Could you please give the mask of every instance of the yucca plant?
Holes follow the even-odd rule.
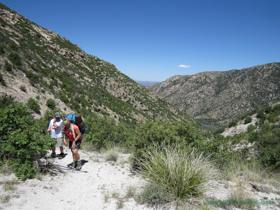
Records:
[[[214,168],[208,158],[203,156],[203,153],[199,153],[192,151],[187,152],[183,148],[183,146],[178,144],[174,146],[168,146],[163,148],[157,146],[152,150],[147,151],[143,154],[145,158],[137,161],[141,162],[141,168],[138,172],[149,182],[160,186],[168,192],[172,194],[178,200],[191,197],[192,196],[197,196],[201,195],[206,191],[211,188],[210,180],[216,178],[218,174],[217,170]]]

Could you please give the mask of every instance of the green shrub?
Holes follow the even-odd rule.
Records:
[[[178,144],[172,146],[160,147],[155,146],[151,151],[143,152],[145,159],[138,159],[139,162],[141,162],[141,169],[139,172],[146,180],[152,184],[158,185],[162,187],[166,192],[170,192],[175,199],[180,199],[189,198],[195,196],[203,195],[204,192],[208,190],[210,186],[208,182],[211,180],[216,178],[218,174],[212,165],[208,160],[208,158],[203,157],[202,154],[197,153],[193,151],[187,153],[184,148]]]
[[[20,56],[15,52],[13,52],[9,54],[8,57],[8,58],[14,65],[19,66],[21,65],[21,61]]]
[[[201,133],[188,122],[180,122],[182,123],[174,122],[172,123],[169,121],[156,122],[152,121],[148,121],[140,124],[136,127],[134,139],[135,143],[135,147],[134,156],[137,157],[142,157],[142,152],[146,151],[151,149],[153,142],[161,146],[166,145],[178,143],[186,143],[190,145],[197,140],[201,140],[202,138]],[[134,163],[134,166],[137,167],[137,163]]]
[[[245,123],[246,124],[253,122],[252,121],[252,117],[248,116],[247,118],[246,116]]]
[[[38,110],[40,110],[40,106],[36,100],[32,98],[29,98],[28,103],[27,101],[27,105],[29,108],[37,113],[41,112]]]
[[[26,87],[22,85],[21,84],[20,89],[21,91],[26,92]]]
[[[238,121],[239,120],[235,120],[229,123],[229,127],[233,127],[237,125]]]
[[[55,100],[52,99],[48,99],[46,103],[46,104],[49,108],[53,110],[54,108],[55,110],[55,106],[56,108]]]
[[[4,79],[3,78],[2,74],[0,72],[0,83],[4,86],[6,86],[6,83]]]
[[[10,48],[11,49],[15,51],[17,48],[18,50],[18,45],[16,43],[12,42],[12,44],[11,42],[9,46]]]
[[[27,77],[30,81],[32,85],[38,83],[39,78],[38,75],[33,73],[29,70],[27,72],[26,70],[26,75]]]
[[[257,117],[257,118],[262,119],[266,119],[266,117],[263,111],[264,110],[260,110],[259,112],[258,110]]]
[[[0,43],[0,54],[4,54],[4,48],[3,44]]]
[[[274,113],[270,113],[268,117],[268,121],[274,123],[272,122],[276,122],[278,118],[278,116]]]
[[[69,103],[69,99],[68,98],[64,93],[60,91],[59,93],[59,97],[61,100],[62,101],[65,103]]]
[[[5,62],[5,66],[4,67],[6,71],[12,71],[12,65],[10,64],[6,61]]]
[[[149,206],[147,207],[152,207],[157,208],[171,201],[172,201],[173,197],[170,193],[166,192],[161,186],[150,184],[149,184],[145,186],[143,190],[137,198],[137,202],[141,204],[146,204]]]
[[[278,104],[273,107],[273,112],[277,112],[276,113],[280,112],[280,104]]]
[[[251,125],[248,126],[247,131],[249,133],[251,133],[256,127],[255,126],[251,124]]]
[[[0,160],[8,159],[11,164],[16,175],[23,180],[29,178],[33,178],[38,170],[33,167],[33,161],[37,159],[39,154],[44,154],[46,150],[51,149],[56,142],[48,136],[42,136],[40,130],[41,130],[34,121],[29,111],[20,103],[13,102],[10,97],[2,97],[0,100],[0,119],[1,123],[0,136]]]
[[[217,134],[223,133],[225,130],[225,129],[226,128],[222,127],[218,129],[214,132]]]

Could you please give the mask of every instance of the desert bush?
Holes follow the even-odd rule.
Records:
[[[274,123],[272,122],[276,122],[278,118],[277,114],[274,113],[270,113],[267,119],[269,120],[267,121]]]
[[[237,125],[238,121],[239,120],[235,120],[229,123],[229,127],[233,127]]]
[[[36,99],[30,98],[29,99],[27,103],[27,105],[29,108],[37,113],[38,113],[40,109],[40,104],[39,106],[38,101],[34,100]]]
[[[14,65],[19,66],[21,65],[21,61],[20,57],[17,53],[13,52],[9,54],[8,57],[8,58]]]
[[[22,85],[21,84],[20,89],[21,91],[26,92],[26,87]]]
[[[247,118],[246,116],[245,123],[246,124],[253,122],[252,121],[252,117],[248,116]]]
[[[117,147],[114,147],[110,148],[110,149],[106,151],[105,156],[105,160],[108,161],[112,161],[116,162],[118,158],[119,154],[119,149]]]
[[[125,127],[124,123],[119,122],[121,123],[116,124],[116,122],[114,119],[106,117],[101,117],[93,113],[91,113],[91,115],[85,119],[85,121],[87,125],[87,130],[85,135],[84,136],[84,140],[92,143],[93,147],[98,150],[102,148],[107,148],[113,145],[120,147],[129,147],[128,138],[133,132],[129,129]]]
[[[6,102],[0,103],[0,121],[2,122],[0,132],[0,160],[8,159],[12,166],[13,170],[18,177],[22,179],[33,178],[38,170],[33,167],[33,162],[38,156],[38,154],[44,154],[46,150],[51,149],[56,142],[48,136],[42,136],[40,130],[38,126],[34,121],[30,112],[25,108],[23,104],[14,102],[8,97],[3,97],[0,101],[7,99],[8,103]]]
[[[154,207],[156,208],[172,200],[173,198],[171,194],[165,191],[161,186],[152,184],[153,185],[149,184],[145,186],[143,190],[137,197],[137,202],[141,204],[146,204],[150,207]]]
[[[56,105],[54,100],[52,99],[48,99],[46,102],[47,107],[48,107],[53,110],[53,108],[54,110]]]
[[[225,131],[225,127],[222,127],[218,129],[214,132],[217,134],[223,133]]]
[[[0,43],[0,54],[4,54],[4,48],[3,44]]]
[[[15,43],[13,42],[9,44],[10,49],[16,51],[14,50],[18,49],[18,45]]]
[[[12,65],[10,64],[6,61],[5,62],[4,68],[6,71],[10,71],[8,72],[12,71]]]
[[[170,145],[165,147],[161,147],[155,146],[152,151],[143,152],[145,159],[138,159],[139,162],[141,162],[141,169],[139,172],[147,181],[153,184],[161,186],[165,191],[170,193],[177,199],[182,199],[194,196],[198,196],[203,194],[206,191],[211,188],[210,180],[217,177],[218,173],[214,168],[210,162],[207,157],[203,157],[202,153],[198,153],[193,151],[194,150],[187,152],[181,145],[178,144],[174,145]]]
[[[186,143],[190,146],[196,141],[198,141],[202,139],[200,132],[189,123],[185,122],[178,123],[178,122],[163,121],[161,122],[148,121],[138,125],[135,130],[135,134],[130,137],[135,139],[128,140],[135,145],[134,156],[138,158],[144,158],[142,153],[148,150],[153,150],[153,143],[155,143],[162,146],[171,144],[181,143],[185,144]],[[138,167],[138,163],[134,161],[134,167]]]
[[[248,126],[247,131],[249,133],[251,133],[256,127],[255,126],[251,124],[251,125]]]
[[[4,86],[6,86],[6,83],[4,79],[3,78],[2,74],[0,72],[0,83]]]

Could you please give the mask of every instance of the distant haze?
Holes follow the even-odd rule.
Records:
[[[148,81],[136,81],[137,83],[145,87],[148,86],[154,85],[155,84],[160,82]]]

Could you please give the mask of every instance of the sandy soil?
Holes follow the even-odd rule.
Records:
[[[136,202],[134,197],[127,198],[128,187],[134,187],[137,195],[147,183],[131,170],[128,161],[129,154],[120,154],[117,162],[111,162],[105,161],[104,155],[94,152],[79,151],[83,165],[81,171],[70,170],[67,166],[72,163],[72,155],[69,149],[67,149],[65,158],[61,159],[55,158],[49,158],[65,172],[65,174],[58,172],[46,176],[42,176],[41,179],[35,179],[23,181],[19,181],[19,185],[13,185],[17,188],[13,190],[4,190],[4,184],[0,185],[0,209],[14,210],[23,209],[30,210],[37,209],[50,210],[63,209],[68,210],[87,209],[100,210],[104,209],[111,210],[119,209],[130,210],[144,210],[153,209]],[[238,182],[234,182],[222,180],[213,180],[215,188],[207,192],[200,201],[190,205],[187,209],[201,209],[201,203],[210,201],[227,200],[234,189],[238,188]],[[260,204],[257,209],[280,209],[280,195],[272,193],[256,192],[249,183],[243,185],[244,199],[253,198],[259,202],[263,199],[269,200],[273,200],[274,204]],[[9,180],[19,180],[12,174],[7,176],[0,174],[0,184]],[[213,209],[221,209],[218,205],[206,204]],[[232,205],[227,205],[226,209],[239,209]],[[176,209],[170,204],[162,209]],[[3,199],[8,196],[8,201],[3,202]]]
[[[69,149],[64,153],[68,154],[63,159],[53,158],[53,163],[60,166],[60,168],[66,172],[64,175],[59,173],[42,177],[42,180],[34,179],[21,182],[16,187],[17,189],[13,191],[6,191],[0,188],[1,196],[10,196],[10,200],[4,203],[0,203],[0,209],[44,209],[48,210],[57,209],[63,209],[68,210],[75,209],[92,209],[96,210],[107,209],[117,209],[118,205],[123,201],[123,209],[149,209],[142,205],[137,204],[133,198],[125,198],[128,187],[133,186],[139,191],[145,184],[138,176],[131,173],[130,166],[127,160],[129,155],[121,154],[117,162],[108,162],[98,153],[80,151],[81,159],[83,163],[82,170],[80,171],[68,170],[67,165],[72,163],[72,155]],[[17,180],[13,174],[9,176],[1,176],[0,181]]]

